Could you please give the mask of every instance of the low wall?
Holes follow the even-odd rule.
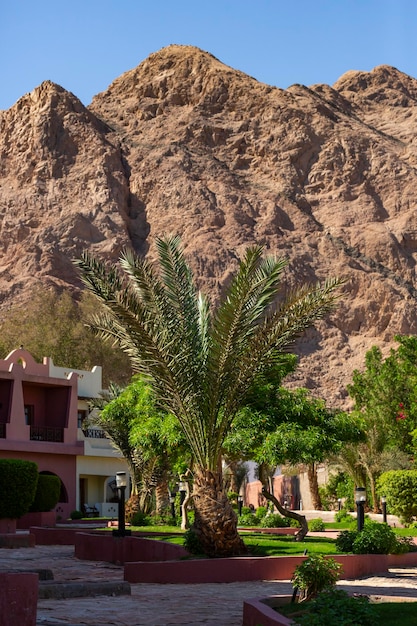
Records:
[[[52,528],[32,526],[29,532],[35,536],[36,545],[74,545],[76,533],[80,532],[80,529],[76,528],[62,528],[56,527]]]
[[[0,548],[16,548],[35,547],[35,536],[32,534],[16,534],[0,533]]]
[[[193,559],[163,563],[153,562],[125,562],[124,579],[131,583],[181,583],[236,582],[256,580],[290,580],[297,565],[308,557],[305,556],[281,557],[238,557],[218,559]],[[331,556],[342,565],[341,579],[354,579],[386,572],[391,567],[404,567],[417,566],[417,552],[401,555],[335,555]]]
[[[38,574],[32,573],[24,573],[0,572],[0,620],[1,626],[36,626],[37,601],[38,597]]]
[[[17,520],[17,525],[16,523],[18,529],[28,529],[32,526],[39,526],[56,527],[56,515],[55,511],[50,511],[48,512],[33,512],[27,513]]]
[[[263,600],[256,598],[244,601],[243,608],[243,626],[266,626],[290,626],[294,623],[291,619],[287,618],[272,608],[272,606],[276,606],[277,608],[285,602],[289,602],[289,597],[285,596],[273,596],[273,597]],[[269,606],[266,600],[271,601]],[[278,602],[274,602],[275,598]]]
[[[98,534],[77,532],[75,536],[75,557],[79,559],[105,561],[122,564],[132,561],[136,561],[147,562],[152,561],[158,563],[160,568],[162,562],[174,560],[175,563],[180,563],[179,559],[190,555],[183,547],[166,542],[146,539],[134,536],[114,537],[110,532]]]
[[[239,557],[208,559],[192,559],[173,562],[167,562],[163,564],[155,562],[145,563],[130,562],[125,564],[124,573],[125,580],[134,583],[146,582],[153,583],[204,583],[208,582],[215,583],[252,581],[259,580],[290,580],[296,566],[304,560],[306,556],[295,556],[293,557]]]

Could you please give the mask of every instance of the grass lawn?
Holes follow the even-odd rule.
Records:
[[[307,537],[301,542],[296,542],[293,536],[277,535],[266,535],[262,533],[250,532],[240,533],[247,547],[248,547],[249,553],[255,556],[289,556],[302,555],[307,548],[309,554],[336,554],[335,539],[316,537]],[[133,531],[149,532],[149,538],[166,541],[179,545],[183,545],[183,537],[177,534],[182,531],[177,527],[156,527],[132,527]],[[150,532],[164,532],[169,534],[161,536],[152,536]]]
[[[417,602],[407,602],[379,603],[372,604],[378,626],[416,626],[417,622]],[[302,608],[307,609],[308,603],[304,605],[294,603],[275,609],[282,615],[290,616],[295,613],[299,613]],[[327,626],[333,626],[334,623],[327,621]]]

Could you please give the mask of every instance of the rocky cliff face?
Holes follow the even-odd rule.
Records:
[[[155,235],[178,232],[202,287],[216,298],[248,245],[261,242],[267,251],[288,258],[287,286],[341,274],[348,279],[341,302],[334,314],[301,339],[296,348],[302,359],[293,383],[310,386],[334,405],[343,405],[353,368],[362,366],[366,350],[375,344],[388,348],[396,334],[417,333],[416,299],[417,219],[415,192],[417,185],[417,81],[391,67],[381,66],[368,73],[348,72],[333,85],[292,86],[285,91],[263,84],[224,65],[209,54],[188,46],[170,46],[150,56],[139,67],[122,75],[86,109],[74,95],[47,81],[0,115],[0,295],[2,308],[25,296],[40,283],[77,290],[79,283],[71,262],[84,248],[115,262],[122,248],[132,246],[139,254],[153,256]]]

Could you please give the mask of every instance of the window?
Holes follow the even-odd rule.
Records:
[[[32,405],[24,405],[25,423],[25,424],[30,426],[34,424],[34,406]]]

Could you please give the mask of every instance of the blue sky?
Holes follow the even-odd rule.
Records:
[[[294,83],[309,85],[316,83],[332,84],[349,69],[370,71],[376,65],[389,64],[417,79],[417,3],[413,0],[208,0],[72,0],[4,0],[0,20],[0,109],[7,109],[22,96],[48,78],[74,93],[87,106],[95,94],[106,89],[112,81],[124,72],[135,67],[150,54],[171,43],[194,45],[208,51],[225,63],[269,84],[284,88]]]

